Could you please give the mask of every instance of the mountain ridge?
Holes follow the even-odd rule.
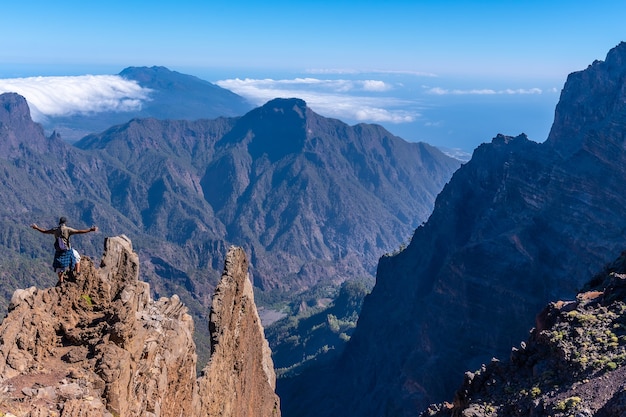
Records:
[[[113,128],[99,135],[91,135],[75,144],[83,150],[99,149],[125,164],[124,168],[138,171],[140,178],[160,177],[164,167],[173,184],[154,184],[155,202],[162,201],[181,175],[188,178],[183,182],[189,191],[186,199],[190,204],[196,200],[198,209],[214,215],[218,222],[208,229],[224,230],[227,237],[245,236],[248,242],[258,242],[252,253],[252,271],[259,279],[254,285],[276,288],[276,282],[265,284],[267,274],[261,275],[257,267],[262,260],[255,255],[263,247],[284,247],[290,243],[280,239],[287,231],[285,222],[278,219],[287,210],[301,215],[306,224],[294,225],[306,251],[312,251],[325,260],[331,260],[344,250],[332,243],[332,239],[340,238],[336,231],[323,233],[324,223],[343,212],[364,211],[354,204],[357,200],[366,203],[365,193],[378,193],[380,189],[367,190],[379,183],[386,187],[384,196],[392,201],[372,207],[369,211],[389,214],[377,216],[377,220],[398,218],[390,228],[392,235],[401,233],[399,222],[412,222],[410,217],[424,218],[428,212],[427,202],[434,198],[440,186],[437,182],[457,165],[435,149],[422,144],[410,144],[392,136],[382,128],[366,125],[351,127],[340,122],[318,116],[309,109],[304,101],[296,99],[276,99],[243,117],[232,120],[218,119],[212,121],[180,122],[139,119],[121,127]],[[375,155],[389,153],[398,159],[389,162],[388,174],[370,165],[352,165],[348,162],[351,154],[358,156],[367,152]],[[167,146],[163,141],[186,140],[187,135],[203,145],[206,153],[198,152],[192,155],[190,148],[175,155],[168,151],[160,156],[154,154],[155,149]],[[307,133],[316,131],[306,123],[319,125],[336,124],[330,131],[343,131],[343,135],[306,137]],[[358,141],[369,146],[378,141],[388,144],[370,150],[363,146],[359,149],[344,149],[342,143]],[[308,256],[289,256],[288,267],[293,275],[299,268],[295,262]],[[383,225],[374,225],[372,216],[362,212],[363,219],[369,218],[370,227],[384,236]],[[173,126],[164,136],[158,137],[152,127]],[[309,244],[303,239],[305,227],[316,240]],[[421,212],[416,214],[410,200],[422,201]],[[151,220],[138,215],[132,219],[139,224],[149,224]],[[125,212],[138,213],[149,208],[124,207]],[[200,160],[191,170],[175,161],[181,157],[184,165]],[[373,274],[374,261],[369,266],[358,274]],[[389,181],[403,176],[404,185],[400,187]],[[421,175],[422,182],[415,187],[409,179]],[[330,183],[338,188],[332,195],[325,191]],[[373,249],[380,245],[370,237],[366,241]],[[170,229],[161,225],[157,230],[167,236]],[[124,201],[142,201],[139,197],[124,196]],[[268,218],[266,212],[272,207],[279,211]],[[275,271],[278,263],[274,262],[264,267]],[[160,215],[153,216],[154,222],[168,216]],[[341,246],[350,247],[350,240],[343,240]],[[238,222],[238,218],[250,219],[248,223]],[[384,146],[399,148],[393,151],[385,150]],[[200,133],[203,128],[217,133]],[[365,172],[357,177],[350,171]],[[382,251],[391,249],[392,245],[386,244]],[[291,178],[299,178],[293,183],[285,182]],[[281,127],[275,132],[270,128],[277,125]],[[288,194],[292,197],[290,203],[285,199]],[[300,247],[291,245],[292,250],[297,251]],[[273,143],[274,138],[286,142]],[[268,119],[268,114],[280,118]],[[345,178],[350,188],[345,190]],[[127,133],[132,125],[134,133]]]
[[[26,106],[13,107],[13,116],[28,123],[15,130],[9,122],[0,132],[0,143],[16,143],[16,154],[0,160],[0,193],[3,197],[0,243],[7,248],[0,257],[4,267],[0,274],[4,279],[0,300],[6,309],[13,289],[34,283],[42,286],[54,278],[50,271],[49,241],[25,226],[35,222],[49,228],[63,214],[74,227],[97,225],[104,234],[124,233],[132,238],[142,262],[142,279],[149,283],[155,297],[177,293],[197,319],[204,319],[212,291],[218,280],[221,261],[232,243],[250,253],[250,273],[260,297],[269,305],[317,286],[337,286],[350,277],[372,277],[379,254],[397,249],[430,210],[435,195],[459,164],[428,145],[408,143],[375,125],[349,126],[337,120],[324,118],[306,110],[311,132],[306,151],[286,155],[274,163],[262,152],[254,160],[247,148],[248,135],[255,135],[254,123],[242,118],[187,121],[136,119],[83,139],[73,147],[54,135],[46,139],[40,127],[29,118]],[[93,255],[100,251],[91,239],[80,238],[76,243],[82,254]],[[266,110],[280,109],[291,117],[296,100],[270,102]],[[29,151],[31,144],[53,144],[43,152]],[[241,133],[220,144],[221,139],[237,127]],[[0,104],[13,99],[26,100],[16,95],[1,95]],[[216,192],[230,205],[217,203]],[[380,164],[394,164],[385,168],[371,169]],[[208,345],[199,342],[200,350]]]

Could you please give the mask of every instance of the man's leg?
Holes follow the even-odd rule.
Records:
[[[80,260],[81,258],[77,250],[76,249],[72,249],[72,254],[74,265],[74,270],[76,275],[79,275],[80,273]]]

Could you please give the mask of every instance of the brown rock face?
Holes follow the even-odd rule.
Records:
[[[227,417],[232,416],[280,416],[279,401],[275,391],[276,378],[270,351],[254,302],[252,286],[248,277],[247,267],[248,262],[242,249],[231,247],[227,256],[224,273],[215,293],[210,319],[211,343],[211,359],[204,371],[204,376],[199,382],[199,396],[203,416]]]
[[[148,283],[138,281],[139,263],[130,241],[124,236],[105,239],[105,252],[99,269],[95,268],[91,260],[82,258],[82,276],[59,287],[40,290],[34,287],[15,291],[8,314],[0,326],[0,410],[19,416],[135,416],[150,417],[219,415],[211,413],[207,404],[235,408],[232,396],[252,409],[251,413],[237,412],[223,415],[249,416],[279,415],[277,396],[272,397],[276,412],[261,414],[260,400],[270,396],[274,386],[268,376],[274,373],[263,369],[262,376],[265,385],[256,381],[254,369],[272,366],[271,359],[264,361],[267,350],[262,349],[264,341],[253,298],[247,298],[243,316],[252,315],[252,319],[244,319],[235,333],[222,328],[222,335],[240,334],[235,343],[216,336],[227,347],[240,342],[246,353],[236,365],[248,384],[246,391],[226,391],[220,386],[215,388],[207,378],[196,379],[196,352],[192,337],[194,324],[185,307],[176,295],[151,301]],[[241,273],[234,275],[246,281],[247,264],[242,252],[239,257],[232,255],[238,251],[232,247],[226,263]],[[234,302],[236,298],[225,288],[222,295],[225,302]],[[241,335],[253,334],[263,340],[251,343]],[[239,304],[223,305],[224,310],[240,310]],[[213,312],[216,322],[229,326],[229,321],[220,321],[220,313]],[[211,358],[211,363],[223,361],[225,354]],[[217,381],[222,381],[215,371],[210,371]],[[243,287],[250,284],[242,281],[235,285]],[[244,327],[254,325],[255,316],[258,323],[251,329]],[[254,354],[255,346],[259,346],[259,354]],[[207,398],[198,398],[199,391]],[[251,366],[250,360],[260,360]]]

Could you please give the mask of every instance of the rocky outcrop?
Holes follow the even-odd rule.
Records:
[[[275,417],[280,415],[278,398],[275,393],[276,377],[269,347],[254,302],[253,292],[247,270],[248,263],[242,248],[231,249],[225,263],[224,273],[215,293],[210,316],[211,348],[211,358],[203,373],[199,386],[199,398],[204,415],[217,417],[244,416]]]
[[[569,416],[592,417],[626,416],[626,396],[623,388],[626,383],[626,252],[620,257],[599,274],[572,300],[552,302],[538,315],[536,325],[527,341],[512,349],[510,357],[502,361],[495,359],[474,372],[466,372],[463,383],[451,403],[432,405],[421,417],[447,416],[465,417],[542,416],[563,417]]]
[[[237,363],[238,369],[249,378],[246,392],[226,392],[206,377],[197,378],[193,320],[177,296],[152,301],[148,284],[138,280],[139,260],[128,238],[121,236],[105,239],[105,250],[99,269],[86,256],[81,260],[82,275],[55,288],[16,290],[12,299],[9,312],[0,326],[0,406],[3,412],[19,416],[137,416],[148,417],[185,416],[279,416],[277,396],[271,395],[274,385],[270,378],[272,365],[267,346],[263,350],[263,330],[259,323],[251,292],[238,297],[246,299],[247,310],[240,315],[248,319],[232,324],[217,310],[212,315],[212,323],[237,326],[214,337],[229,345],[228,338],[237,333],[237,342],[249,349],[249,355]],[[247,262],[241,250],[231,247],[226,262],[228,267],[225,273],[238,286],[245,287]],[[227,414],[214,413],[205,404],[232,404],[234,400],[250,405],[250,409]],[[240,307],[235,304],[234,288],[223,289],[224,311]],[[226,361],[227,351],[213,356],[207,368],[211,374],[218,374],[222,368],[214,370],[213,363]],[[263,400],[270,401],[275,411],[263,414]],[[233,267],[242,273],[233,276],[229,271]],[[259,368],[264,369],[259,376],[255,370]]]

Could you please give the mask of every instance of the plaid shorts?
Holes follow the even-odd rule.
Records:
[[[73,255],[72,250],[68,250],[64,251],[55,251],[54,261],[52,265],[53,269],[57,272],[61,272],[66,269],[75,265],[75,259]]]

